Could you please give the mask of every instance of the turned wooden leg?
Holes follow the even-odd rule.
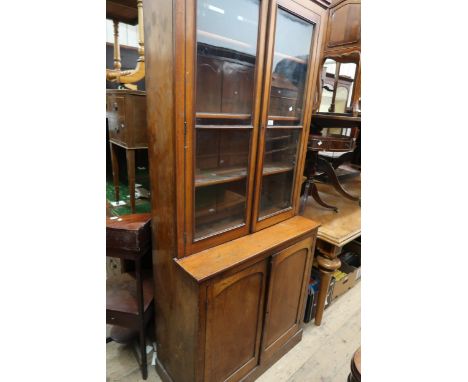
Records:
[[[338,192],[343,196],[351,200],[356,201],[360,201],[360,198],[354,196],[350,194],[345,190],[344,189],[339,181],[334,169],[330,163],[326,160],[322,158],[317,159],[319,160],[320,166],[327,175],[329,181]]]
[[[323,201],[320,196],[316,185],[313,181],[311,185],[311,190],[310,192],[314,200],[320,205],[326,208],[334,210],[337,214],[338,211],[338,208],[334,206],[328,204]]]
[[[333,272],[341,266],[341,262],[337,257],[332,258],[328,258],[321,254],[320,253],[317,257],[318,264],[321,278],[320,279],[320,284],[317,303],[317,307],[315,317],[315,325],[320,326],[322,320],[327,294]],[[329,256],[335,256],[334,254]]]
[[[119,170],[117,154],[116,150],[116,146],[111,142],[109,142],[110,146],[111,159],[114,188],[115,194],[115,201],[118,202],[120,198],[119,191]]]
[[[128,178],[128,182],[130,197],[131,212],[135,214],[135,150],[131,149],[126,149],[127,167]]]

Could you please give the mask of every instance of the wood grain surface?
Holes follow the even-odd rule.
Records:
[[[321,225],[318,231],[318,238],[336,246],[340,247],[353,240],[361,234],[361,209],[358,202],[351,201],[338,194],[331,185],[323,184],[317,184],[320,195],[326,203],[339,207],[339,213],[320,207],[309,195],[303,216],[316,221]],[[361,196],[361,181],[359,176],[342,184],[347,190],[354,195]]]

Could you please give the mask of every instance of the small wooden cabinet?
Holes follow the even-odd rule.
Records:
[[[131,209],[133,214],[135,211],[135,149],[146,149],[148,145],[146,118],[146,96],[144,91],[140,91],[109,89],[106,92],[106,111],[112,167],[113,179],[116,201],[120,200],[119,173],[119,168],[116,149],[116,146],[122,147],[126,152],[127,168]]]
[[[194,370],[182,371],[174,358],[158,359],[157,369],[166,381],[204,381],[208,382],[231,381],[253,381],[302,338],[301,324],[304,313],[306,291],[312,264],[315,241],[318,224],[298,216],[261,231],[177,261],[179,277],[183,276],[198,301],[188,303],[199,307],[199,311],[192,311],[191,321],[197,324],[188,326],[174,323],[178,328],[176,337],[172,339],[181,345],[189,338],[198,337],[196,350],[185,348],[184,361],[193,360]],[[179,302],[172,302],[176,307]],[[158,347],[164,343],[157,342]]]

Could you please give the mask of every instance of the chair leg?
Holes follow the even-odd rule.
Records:
[[[347,192],[342,186],[336,174],[334,169],[330,163],[326,160],[319,158],[320,167],[324,170],[327,175],[328,179],[335,189],[337,191],[343,196],[353,201],[360,201],[360,198],[352,195]]]

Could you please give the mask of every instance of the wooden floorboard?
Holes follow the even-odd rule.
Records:
[[[350,369],[350,360],[355,350],[360,346],[361,325],[360,296],[360,281],[356,286],[332,303],[330,307],[325,310],[322,325],[318,327],[311,323],[305,325],[302,341],[261,376],[257,381],[262,382],[345,382]],[[143,381],[133,350],[128,346],[120,345],[112,342],[107,344],[107,382],[139,382]],[[161,381],[151,364],[152,354],[148,354],[148,382],[157,382]]]
[[[355,287],[339,298],[325,311],[322,325],[318,327],[311,322],[305,326],[302,341],[258,379],[259,382],[275,381],[273,382],[311,381],[344,382],[349,372],[349,364],[351,356],[360,344],[360,282]]]

